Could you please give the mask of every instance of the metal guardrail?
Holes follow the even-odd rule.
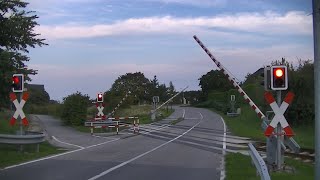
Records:
[[[33,132],[32,134],[18,135],[0,134],[0,144],[15,144],[19,145],[30,144],[38,144],[45,141],[45,134],[43,133],[35,133]]]
[[[268,169],[264,161],[255,148],[250,142],[248,145],[250,150],[249,153],[256,168],[261,178],[261,180],[271,180],[268,170]]]

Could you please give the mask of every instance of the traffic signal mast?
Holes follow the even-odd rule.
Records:
[[[12,90],[13,92],[17,92],[22,93],[24,89],[24,75],[22,74],[13,74],[12,79]]]

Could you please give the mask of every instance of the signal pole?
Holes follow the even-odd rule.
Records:
[[[313,0],[313,22],[314,42],[314,77],[315,97],[315,179],[318,180],[320,179],[320,94],[319,96],[320,88],[320,53],[319,49],[320,37],[320,1],[318,0]]]

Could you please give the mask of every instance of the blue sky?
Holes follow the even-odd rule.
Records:
[[[251,73],[274,60],[284,57],[296,64],[299,59],[313,59],[312,12],[311,0],[254,0],[113,0],[29,0],[29,10],[34,10],[40,17],[38,21],[40,25],[34,29],[45,39],[50,46],[32,49],[30,53],[31,60],[28,66],[39,70],[39,74],[33,77],[32,83],[44,84],[52,99],[60,100],[71,93],[78,91],[87,94],[94,98],[97,92],[108,90],[117,77],[128,72],[142,71],[150,80],[155,74],[161,83],[168,84],[171,80],[178,90],[188,85],[190,90],[199,90],[199,77],[216,67],[193,39],[192,35],[197,35],[221,63],[233,73],[239,80],[243,80],[247,73]]]

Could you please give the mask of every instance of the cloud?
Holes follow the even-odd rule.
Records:
[[[285,34],[308,35],[312,35],[312,21],[311,16],[309,16],[305,12],[292,11],[282,15],[275,13],[267,12],[263,14],[257,13],[249,13],[234,15],[225,15],[210,17],[182,18],[177,18],[169,16],[159,17],[132,18],[116,22],[112,24],[100,24],[89,26],[84,26],[72,24],[56,25],[43,25],[35,28],[36,32],[40,33],[44,37],[50,39],[73,38],[85,38],[107,36],[127,35],[166,34],[187,34],[199,32],[207,32],[214,31],[215,28],[220,28],[219,32],[222,28],[228,31],[241,31],[268,34]]]
[[[202,7],[213,7],[226,5],[227,1],[228,0],[141,0],[139,1],[152,2],[158,2],[168,4],[173,4],[188,5]]]
[[[116,78],[128,72],[143,72],[147,78],[151,79],[156,74],[160,82],[168,84],[170,80],[175,84],[177,89],[184,87],[188,85],[190,90],[199,89],[198,85],[199,83],[198,79],[204,74],[213,69],[217,69],[216,65],[210,59],[199,47],[198,51],[189,53],[187,58],[177,57],[171,61],[177,64],[162,63],[136,64],[132,63],[122,64],[99,64],[95,63],[70,65],[34,64],[30,64],[28,67],[39,70],[39,74],[34,77],[32,83],[36,83],[45,84],[47,90],[53,99],[60,99],[76,91],[80,91],[94,97],[97,91],[104,91],[109,89]],[[243,82],[246,73],[253,73],[262,66],[270,64],[271,61],[278,60],[284,57],[295,64],[298,58],[305,60],[313,58],[313,49],[300,45],[285,44],[281,45],[262,48],[228,48],[208,47],[214,55],[236,78]],[[93,58],[90,62],[95,62]],[[133,58],[132,62],[136,62]]]

